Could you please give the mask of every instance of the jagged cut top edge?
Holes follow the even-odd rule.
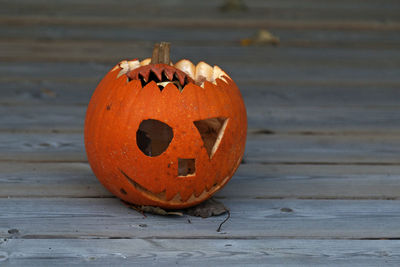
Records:
[[[204,82],[207,81],[216,84],[216,80],[220,79],[228,84],[227,78],[231,79],[230,76],[226,74],[226,72],[216,65],[213,67],[202,61],[195,66],[191,61],[186,59],[182,59],[176,63],[171,65],[187,74],[191,78],[194,80],[196,84],[202,87],[204,86]],[[151,63],[151,58],[147,58],[141,61],[136,59],[128,61],[126,60],[121,61],[112,71],[120,70],[117,76],[117,78],[127,73],[140,67],[145,66]]]

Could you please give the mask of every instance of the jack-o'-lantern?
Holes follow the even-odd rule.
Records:
[[[116,196],[127,202],[139,205],[157,206],[169,209],[183,208],[195,205],[207,199],[224,186],[233,175],[241,161],[244,151],[247,127],[246,112],[242,97],[235,83],[224,71],[217,66],[212,67],[202,61],[196,65],[185,59],[173,64],[169,61],[169,43],[162,43],[155,46],[152,59],[123,61],[115,66],[102,80],[94,92],[87,110],[85,125],[85,145],[89,162],[94,173],[104,186]]]

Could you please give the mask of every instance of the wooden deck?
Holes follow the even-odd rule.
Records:
[[[78,266],[189,265],[309,265],[400,266],[400,3],[396,0],[318,0],[244,0],[248,7],[246,12],[221,13],[218,8],[223,1],[160,1],[64,0],[0,1],[0,266]],[[100,79],[116,63],[123,59],[144,58],[151,54],[152,44],[157,41],[172,41],[172,60],[184,58],[216,64],[227,70],[240,87],[248,109],[249,133],[244,162],[230,182],[216,197],[231,209],[231,218],[222,227],[222,232],[215,231],[226,216],[203,219],[186,215],[182,217],[143,216],[125,206],[104,189],[93,175],[87,162],[83,144],[83,124],[87,102]],[[260,29],[267,29],[280,38],[280,46],[241,46],[240,40],[254,35]]]

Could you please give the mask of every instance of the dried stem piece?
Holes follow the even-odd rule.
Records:
[[[170,43],[166,42],[162,42],[160,43],[156,43],[154,46],[151,63],[154,64],[162,63],[170,65]]]

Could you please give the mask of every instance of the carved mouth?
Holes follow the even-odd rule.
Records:
[[[136,182],[131,178],[123,171],[120,169],[121,174],[123,174],[123,175],[130,183],[132,185],[139,191],[143,193],[144,193],[152,198],[162,199],[164,200],[166,199],[165,194],[165,190],[160,193],[156,194],[148,190]]]
[[[177,76],[176,77],[183,88],[183,84],[192,81],[201,87],[204,87],[204,82],[207,81],[217,85],[216,80],[219,79],[223,80],[224,82],[228,82],[229,76],[221,68],[217,66],[213,66],[213,67],[202,61],[195,65],[190,61],[186,59],[183,59],[178,62],[174,64],[170,64],[174,67],[180,71],[173,71],[175,72],[168,71],[164,74],[168,77],[168,80],[173,80],[173,77]],[[129,61],[125,60],[121,61],[112,71],[119,70],[117,78],[125,74],[127,74],[143,66],[147,66],[151,63],[151,59],[149,58],[140,61],[137,59]],[[139,76],[139,73],[133,72],[131,78],[142,78],[147,80],[151,70],[147,68],[148,72],[142,72]],[[163,73],[154,69],[152,67],[152,72],[157,76],[161,78]],[[143,73],[145,77],[143,78]]]
[[[166,190],[163,191],[159,193],[154,193],[150,191],[144,187],[139,184],[126,174],[123,170],[119,169],[121,173],[134,188],[138,191],[145,195],[146,197],[155,201],[160,201],[167,202],[171,204],[175,203],[177,204],[181,204],[184,202],[182,199],[179,192],[173,197],[169,200],[166,199]],[[218,184],[213,185],[209,190],[205,189],[204,190],[199,196],[195,196],[194,193],[188,198],[185,202],[189,204],[200,199],[201,199],[207,195],[212,194],[220,188],[230,177],[231,176],[227,176]]]

